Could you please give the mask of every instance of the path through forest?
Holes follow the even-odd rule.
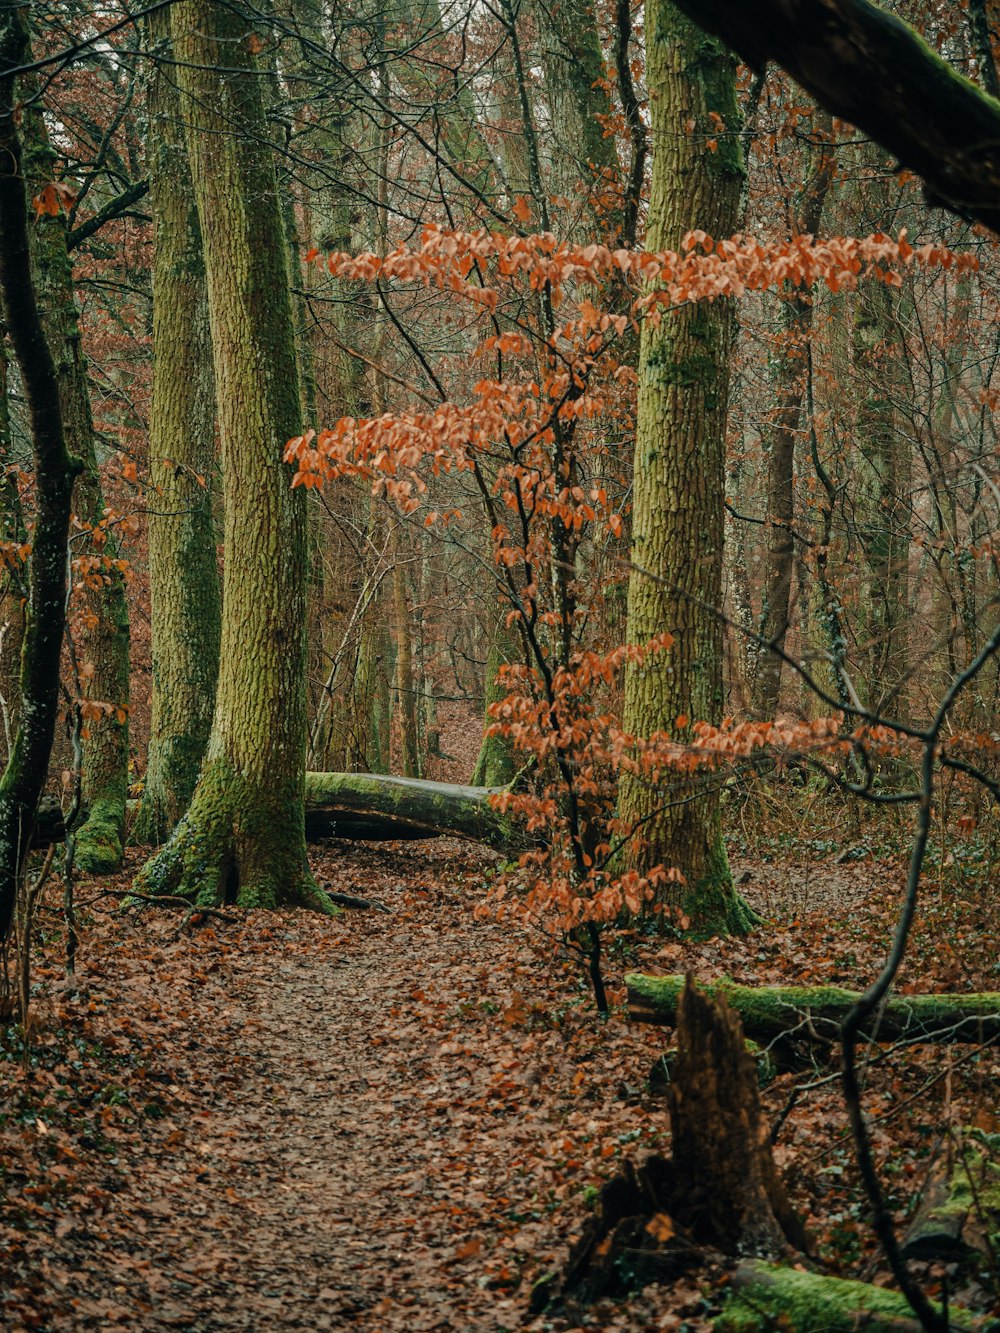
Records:
[[[84,929],[77,980],[68,991],[62,978],[57,889],[44,912],[30,1073],[26,1075],[7,1036],[0,1063],[0,1146],[6,1170],[0,1228],[0,1326],[12,1330],[340,1330],[503,1330],[523,1326],[532,1281],[563,1257],[567,1239],[587,1216],[587,1200],[624,1157],[663,1140],[665,1104],[647,1094],[645,1076],[664,1043],[658,1031],[598,1019],[576,968],[552,964],[548,942],[516,925],[476,916],[497,866],[493,854],[455,841],[417,846],[332,846],[317,853],[315,868],[333,889],[380,899],[391,913],[351,911],[333,921],[308,914],[222,913],[181,927],[176,912],[110,912],[100,882],[82,885]],[[771,930],[748,940],[693,946],[651,938],[646,964],[758,978],[813,949],[835,967],[820,932]],[[697,1327],[704,1300],[694,1279],[689,1289],[657,1290],[586,1318],[602,1329]],[[619,1002],[630,954],[607,963],[613,1001]],[[828,882],[845,888],[839,866]]]
[[[550,973],[520,929],[471,916],[493,863],[492,855],[456,843],[417,848],[331,850],[318,865],[335,889],[378,897],[392,912],[351,912],[332,922],[308,914],[211,919],[178,936],[176,914],[148,914],[131,923],[102,913],[86,934],[78,992],[55,1000],[37,1012],[36,1071],[20,1105],[21,1193],[8,1201],[0,1236],[11,1248],[0,1323],[7,1328],[252,1329],[504,1329],[521,1324],[527,1293],[520,1277],[563,1249],[551,1216],[563,1206],[578,1214],[589,1174],[656,1126],[648,1114],[621,1116],[623,1099],[637,1104],[639,1087],[607,1080],[616,1057],[642,1081],[635,1050],[651,1041],[618,1023],[608,1028],[600,1066],[592,1065],[596,1019],[572,972]],[[64,1059],[67,1029],[77,1028],[92,1086]]]

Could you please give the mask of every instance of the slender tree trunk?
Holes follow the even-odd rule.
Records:
[[[182,0],[172,8],[172,38],[204,250],[225,486],[225,564],[219,676],[211,735],[192,803],[166,846],[148,864],[139,880],[145,888],[265,908],[298,901],[325,911],[327,904],[310,877],[306,860],[303,805],[306,738],[304,608],[306,545],[304,493],[290,487],[290,470],[282,461],[285,442],[300,429],[300,402],[285,239],[271,151],[265,131],[260,74],[253,55],[253,25],[235,9],[214,0]]]
[[[506,604],[497,616],[495,631],[490,641],[485,670],[485,725],[487,729],[495,722],[489,709],[505,698],[510,691],[499,681],[499,668],[519,661],[522,656],[519,642],[506,626]],[[509,785],[517,772],[513,750],[508,737],[485,734],[483,739],[471,783],[475,786],[496,787]]]
[[[396,688],[401,747],[401,763],[403,776],[420,777],[420,757],[418,749],[417,719],[408,590],[405,564],[401,558],[404,549],[397,529],[394,542],[393,590],[396,650]]]
[[[12,751],[0,780],[0,940],[9,936],[40,795],[47,775],[56,722],[65,609],[67,553],[73,481],[81,466],[66,450],[56,367],[45,338],[35,291],[30,256],[25,179],[17,118],[14,69],[23,63],[29,51],[24,9],[9,7],[0,12],[0,293],[4,319],[17,360],[29,416],[35,481],[30,588],[20,674],[21,713]]]
[[[21,652],[25,627],[26,567],[22,564],[19,553],[27,538],[12,450],[10,407],[8,392],[8,364],[5,332],[0,328],[0,498],[0,539],[4,546],[0,575],[0,738],[5,763],[9,758],[20,711],[19,682]]]
[[[767,551],[760,635],[779,652],[763,652],[753,679],[752,708],[757,717],[772,720],[778,708],[783,664],[779,653],[784,650],[788,630],[794,554],[794,489],[796,445],[806,387],[805,350],[812,333],[813,305],[810,293],[790,295],[782,305],[782,327],[772,375],[776,404],[769,439],[767,490]],[[823,210],[832,176],[832,158],[826,142],[833,125],[828,113],[818,112],[815,126],[820,139],[811,149],[810,171],[793,205],[792,231],[816,236],[821,225]]]
[[[677,719],[719,721],[722,708],[722,636],[717,611],[721,597],[725,432],[734,310],[730,301],[690,304],[643,325],[634,475],[632,561],[628,600],[628,638],[638,645],[669,630],[674,647],[630,666],[626,673],[624,723],[627,732],[645,738],[663,730],[688,740],[691,731]],[[716,238],[730,236],[737,226],[744,173],[735,87],[735,59],[715,40],[701,35],[669,0],[651,0],[647,12],[648,65],[655,151],[648,245],[651,250],[680,246],[685,231],[697,225]],[[681,869],[687,883],[676,901],[697,931],[748,930],[753,918],[734,891],[723,841],[718,796],[711,782],[672,781],[669,773],[653,784],[626,777],[621,786],[620,817],[639,829],[630,847],[631,860],[641,871],[661,864]]]
[[[45,334],[56,364],[63,426],[68,449],[85,464],[74,491],[74,509],[77,519],[94,531],[83,550],[86,564],[77,564],[77,578],[84,582],[85,598],[78,638],[78,657],[86,675],[80,686],[86,700],[102,707],[86,720],[83,753],[83,796],[90,815],[76,837],[76,863],[91,873],[115,872],[122,864],[128,779],[129,625],[120,543],[115,527],[105,526],[105,508],[89,394],[87,365],[82,348],[65,216],[38,216],[30,232],[33,260]],[[25,183],[33,196],[55,177],[55,156],[39,101],[31,102],[23,120]]]
[[[190,804],[210,731],[218,672],[221,604],[212,504],[215,467],[215,393],[202,242],[173,66],[160,62],[169,59],[169,14],[164,10],[150,16],[150,33],[157,56],[149,88],[151,204],[155,226],[153,273],[153,398],[150,428],[150,478],[154,495],[148,518],[152,645],[152,714],[145,786],[135,832],[137,841],[162,843]]]
[[[556,211],[568,240],[598,239],[593,230],[615,222],[614,194],[620,188],[622,172],[614,136],[604,132],[614,111],[607,91],[604,58],[592,0],[542,0],[534,7],[540,32],[546,95],[551,118],[549,190],[566,202]]]

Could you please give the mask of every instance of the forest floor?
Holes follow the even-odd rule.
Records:
[[[75,978],[64,978],[59,895],[42,904],[29,1049],[14,1026],[0,1028],[0,1327],[7,1329],[363,1330],[648,1329],[700,1330],[718,1307],[717,1268],[679,1284],[531,1323],[527,1308],[532,1282],[560,1264],[600,1185],[629,1155],[664,1144],[667,1105],[648,1091],[647,1075],[666,1034],[624,1022],[622,975],[633,968],[762,981],[865,983],[882,958],[902,882],[902,862],[810,852],[808,858],[736,861],[748,897],[771,921],[748,940],[691,943],[666,937],[616,936],[606,966],[616,1012],[601,1022],[572,962],[557,960],[543,935],[476,914],[498,869],[495,856],[464,843],[420,844],[336,845],[316,849],[314,869],[333,889],[378,899],[390,911],[349,911],[338,917],[224,913],[190,921],[165,912],[122,913],[105,890],[123,889],[129,878],[80,884],[82,936]],[[867,1091],[881,1165],[900,1216],[910,1207],[946,1125],[974,1123],[993,1133],[1000,1056],[916,1046],[871,1070]],[[776,1157],[830,1271],[878,1279],[881,1269],[865,1220],[835,1079],[802,1099],[783,1126]],[[932,877],[902,984],[913,989],[996,989],[998,893]],[[784,1108],[795,1080],[785,1074],[763,1094],[772,1118]],[[966,1294],[986,1308],[985,1293],[972,1283]]]

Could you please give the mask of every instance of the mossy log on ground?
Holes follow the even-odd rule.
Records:
[[[902,1252],[906,1259],[952,1263],[961,1262],[977,1254],[986,1255],[1000,1240],[1000,1165],[987,1161],[978,1153],[969,1153],[958,1162],[952,1153],[932,1174],[923,1190],[920,1204],[906,1232]]]
[[[787,1039],[824,1045],[838,1040],[841,1023],[859,997],[857,992],[831,986],[748,987],[724,979],[704,986],[706,993],[724,996],[741,1017],[747,1037],[761,1044]],[[959,995],[911,994],[893,996],[861,1030],[862,1036],[887,1042],[903,1039],[939,1043],[980,1043],[1000,1037],[1000,993],[988,992]],[[674,1026],[685,978],[679,975],[661,976],[630,974],[626,977],[630,1021]]]
[[[365,840],[419,839],[446,836],[464,837],[506,852],[524,847],[531,841],[523,830],[491,804],[488,798],[499,789],[459,785],[385,775],[345,773],[307,773],[305,795],[307,840],[329,837]]]
[[[532,839],[521,826],[494,808],[488,797],[501,789],[476,787],[382,775],[347,773],[308,773],[305,781],[305,821],[307,841],[331,837],[352,840],[408,840],[454,836],[476,841],[501,851],[514,852],[531,845]],[[41,806],[34,834],[34,846],[44,846],[65,836],[62,815],[57,800],[46,801]]]
[[[756,1260],[741,1263],[732,1278],[733,1295],[722,1314],[713,1321],[713,1333],[770,1333],[778,1327],[790,1333],[854,1333],[862,1328],[869,1333],[920,1333],[921,1325],[903,1297],[897,1293],[861,1282],[836,1278]],[[951,1330],[994,1329],[966,1311],[950,1306],[948,1322]]]

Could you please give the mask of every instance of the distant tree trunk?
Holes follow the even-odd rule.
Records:
[[[195,788],[210,730],[218,672],[221,604],[212,504],[215,463],[215,393],[202,242],[173,67],[160,63],[169,53],[169,12],[164,10],[150,16],[150,36],[159,57],[152,70],[149,93],[151,204],[155,227],[153,271],[153,397],[150,425],[150,480],[155,492],[148,518],[152,645],[152,716],[145,785],[135,831],[137,842],[162,843],[187,809]]]
[[[789,625],[790,598],[794,556],[794,488],[796,444],[806,387],[805,351],[812,332],[813,305],[810,293],[798,293],[787,297],[782,306],[782,328],[772,376],[776,403],[768,436],[767,517],[767,551],[760,635],[778,651],[770,652],[763,648],[753,677],[752,710],[759,717],[772,721],[778,708],[783,664],[781,657]],[[795,233],[817,235],[832,175],[832,157],[826,141],[832,130],[832,118],[820,111],[814,120],[814,132],[820,140],[812,146],[810,171],[792,206],[791,230]]]
[[[83,753],[83,796],[90,814],[76,836],[76,861],[82,870],[97,873],[115,872],[122,864],[128,779],[129,623],[123,572],[118,565],[122,548],[115,527],[104,527],[105,508],[90,401],[87,365],[83,352],[74,291],[73,270],[67,246],[66,216],[38,216],[30,232],[33,260],[45,334],[56,364],[66,447],[85,464],[73,493],[76,518],[94,529],[94,535],[81,550],[93,564],[77,575],[85,584],[85,610],[78,634],[80,666],[88,673],[81,684],[86,700],[105,706],[103,712],[86,720]],[[40,102],[34,100],[25,114],[23,129],[25,174],[28,191],[35,195],[55,178],[55,157]]]
[[[22,707],[13,748],[0,781],[0,940],[9,936],[40,795],[46,779],[56,723],[66,591],[67,551],[73,482],[81,464],[67,452],[56,367],[45,338],[34,287],[29,244],[25,177],[16,108],[15,69],[30,56],[24,8],[8,7],[0,12],[0,293],[4,319],[18,363],[29,416],[35,483],[34,525],[29,580],[30,590],[19,679]]]
[[[401,747],[401,763],[403,776],[416,778],[420,777],[420,758],[418,747],[416,698],[414,686],[413,660],[406,567],[402,559],[404,548],[397,529],[394,539],[393,592],[396,652],[396,688]]]
[[[605,65],[594,5],[591,0],[541,0],[535,7],[541,38],[545,89],[551,118],[549,191],[567,201],[555,212],[566,240],[600,239],[600,229],[614,222],[607,207],[608,192],[620,188],[621,170],[614,135],[604,134],[614,110],[605,83]]]
[[[500,611],[489,647],[486,664],[484,724],[487,729],[493,725],[494,720],[490,712],[491,707],[505,698],[510,691],[499,680],[499,668],[520,661],[522,654],[516,636],[506,626],[507,605]],[[508,785],[516,774],[516,764],[513,749],[508,738],[500,734],[484,735],[471,783],[475,786],[499,787]]]
[[[628,597],[628,641],[638,645],[667,630],[674,636],[674,647],[626,670],[624,715],[625,731],[643,738],[665,730],[685,740],[691,732],[676,719],[719,721],[722,708],[722,635],[717,613],[721,597],[725,431],[734,311],[730,301],[715,301],[664,312],[658,326],[647,320],[642,331],[634,473],[632,560]],[[679,246],[687,229],[698,226],[716,238],[732,235],[737,225],[744,173],[735,85],[735,60],[718,41],[704,36],[667,0],[654,0],[648,11],[647,40],[655,154],[648,240],[650,250]],[[722,836],[718,794],[664,774],[662,783],[647,784],[630,777],[622,780],[619,813],[625,823],[639,828],[629,855],[641,871],[661,864],[681,869],[687,882],[678,902],[697,931],[745,931],[753,919],[733,887]],[[718,146],[712,153],[705,144],[710,137]]]
[[[861,486],[859,495],[860,527],[859,536],[867,567],[864,600],[867,679],[865,695],[869,707],[898,717],[906,714],[905,691],[908,672],[908,575],[910,512],[910,462],[907,442],[902,439],[896,401],[900,384],[897,368],[902,351],[894,290],[876,281],[857,294],[853,335],[855,370],[860,382],[856,432]]]
[[[282,462],[284,443],[300,429],[300,402],[285,241],[272,156],[265,130],[260,79],[253,53],[251,23],[235,9],[214,0],[181,0],[172,9],[172,38],[205,258],[225,489],[225,565],[219,677],[212,730],[192,803],[166,846],[148,863],[139,880],[146,890],[186,893],[202,901],[232,900],[244,906],[271,907],[293,902],[329,910],[308,872],[304,836],[305,685],[304,605],[306,546],[304,493],[290,487],[290,471]]]

